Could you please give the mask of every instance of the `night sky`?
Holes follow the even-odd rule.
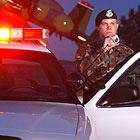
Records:
[[[131,8],[135,9],[136,12],[138,8],[138,5],[140,5],[140,0],[83,0],[91,4],[95,7],[90,19],[86,32],[86,34],[90,35],[91,33],[95,28],[95,18],[97,14],[101,11],[105,9],[112,9],[118,15],[118,19],[120,19],[121,16],[125,16],[127,19],[129,11]],[[57,38],[55,34],[51,35],[48,40],[50,50],[55,54],[58,59],[65,60],[74,60],[74,58],[77,48],[78,48],[74,42],[63,37],[60,41],[58,36]],[[64,12],[67,14],[71,11],[74,6],[80,1],[78,0],[55,0],[64,8]],[[119,23],[119,20],[118,21]]]

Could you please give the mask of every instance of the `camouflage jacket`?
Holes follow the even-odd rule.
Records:
[[[101,46],[104,44],[101,41],[99,44],[98,40],[96,43],[86,44],[85,44],[78,49],[75,57],[75,65],[77,69],[80,73],[85,79],[88,85],[93,86],[95,83],[96,82],[101,80],[109,73],[120,63],[129,56],[134,53],[134,51],[128,47],[124,45],[119,43],[117,44],[107,52],[105,52]],[[98,47],[93,45],[98,45],[96,44],[101,45]]]

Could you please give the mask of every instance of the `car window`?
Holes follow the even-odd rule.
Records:
[[[10,50],[1,50],[0,53],[0,99],[4,99],[31,100],[47,101],[64,102],[73,102],[75,98],[76,100],[74,93],[71,93],[68,89],[65,84],[65,74],[63,70],[52,54],[43,53],[34,51],[16,50],[12,50],[8,49]]]
[[[43,69],[43,68],[40,63],[36,62],[32,62],[32,61],[16,59],[8,58],[2,58],[1,61],[0,72],[0,76],[3,77],[3,70],[5,74],[4,78],[5,77],[6,78],[10,77],[14,79],[14,83],[16,86],[21,84],[24,83],[24,85],[27,81],[27,84],[30,80],[37,81],[39,85],[47,85],[52,84],[49,81],[49,79],[47,75],[46,75],[44,70]],[[2,78],[1,79],[2,81]]]
[[[140,89],[140,64],[137,64],[139,65],[135,65],[137,66],[133,68],[132,71],[131,71],[117,84],[122,85],[135,85],[139,87]]]
[[[140,62],[139,60],[129,68],[115,83],[105,94],[97,104],[103,106],[109,106],[113,105],[114,102],[118,102],[116,106],[118,105],[119,107],[123,105],[131,106],[136,105],[140,105]],[[119,99],[119,101],[115,101],[115,99]],[[119,96],[120,97],[115,97],[115,96]],[[119,92],[121,93],[118,93]],[[131,94],[132,93],[134,94]],[[130,100],[127,100],[128,99]],[[119,102],[120,101],[122,102]]]

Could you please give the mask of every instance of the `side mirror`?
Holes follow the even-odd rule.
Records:
[[[128,85],[130,86],[126,85],[126,86],[124,85],[122,86],[118,86],[113,89],[112,92],[111,105],[124,105],[130,103],[131,103],[136,100],[140,98],[139,91],[138,87],[134,85]]]
[[[83,78],[76,72],[74,72],[70,74],[67,76],[66,82],[68,86],[72,91],[76,91],[80,90],[83,86],[84,82]]]

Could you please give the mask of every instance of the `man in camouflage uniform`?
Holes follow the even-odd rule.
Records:
[[[119,39],[116,33],[119,25],[117,23],[117,15],[110,9],[109,9],[101,11],[97,16],[96,19],[96,28],[99,32],[99,36],[93,41],[87,44],[83,44],[77,51],[75,58],[75,65],[78,70],[85,80],[92,91],[93,92],[89,91],[88,93],[84,94],[84,103],[87,102],[92,95],[91,93],[95,92],[101,88],[104,87],[105,82],[104,80],[108,75],[110,73],[116,68],[118,64],[119,64],[129,56],[134,53],[134,51],[125,45],[119,43]]]

